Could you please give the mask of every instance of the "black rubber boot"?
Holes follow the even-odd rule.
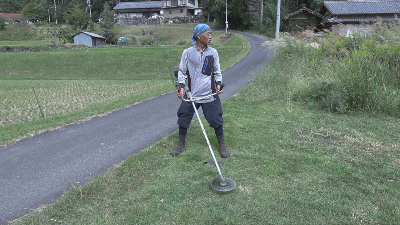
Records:
[[[170,155],[174,157],[174,156],[178,156],[180,154],[184,151],[186,150],[185,145],[185,137],[187,137],[183,135],[179,135],[179,141],[178,146],[173,150],[175,151],[170,152]]]
[[[222,158],[226,158],[230,156],[230,154],[226,149],[224,142],[224,136],[217,136],[217,138],[219,145],[219,150],[218,150],[220,154],[220,155]]]

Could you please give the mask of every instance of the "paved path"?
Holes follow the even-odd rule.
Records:
[[[132,154],[137,153],[177,130],[176,117],[176,112],[180,102],[177,98],[175,93],[170,93],[112,113],[106,116],[94,118],[81,124],[69,125],[50,132],[46,132],[27,139],[22,140],[13,145],[0,147],[0,224],[5,224],[9,221],[20,217],[43,205],[50,204],[59,198],[65,190],[71,187],[82,184],[100,175],[115,164],[119,163]],[[243,33],[242,35],[250,41],[251,49],[245,58],[223,72],[223,81],[226,85],[224,92],[221,96],[221,101],[231,96],[243,87],[271,58],[274,51],[263,46],[264,40],[255,35]]]

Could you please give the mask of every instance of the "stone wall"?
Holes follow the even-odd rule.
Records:
[[[122,25],[146,25],[167,24],[172,24],[193,23],[204,23],[206,19],[202,16],[185,16],[187,17],[182,17],[162,18],[133,18],[118,18],[117,23],[117,24]]]

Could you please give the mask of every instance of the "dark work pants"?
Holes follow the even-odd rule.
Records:
[[[195,103],[196,109],[199,109],[200,105],[202,107],[203,113],[210,126],[214,128],[217,136],[223,136],[223,120],[222,115],[223,113],[220,100],[218,96],[214,101],[206,103]],[[180,135],[186,135],[186,129],[189,128],[191,122],[193,118],[195,112],[191,102],[186,102],[182,101],[177,113],[178,118],[177,122],[180,128]]]

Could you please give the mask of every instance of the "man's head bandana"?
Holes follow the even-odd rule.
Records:
[[[210,30],[212,29],[206,24],[198,24],[194,29],[193,35],[191,39],[193,44],[197,43],[197,34],[200,33],[200,34]]]

